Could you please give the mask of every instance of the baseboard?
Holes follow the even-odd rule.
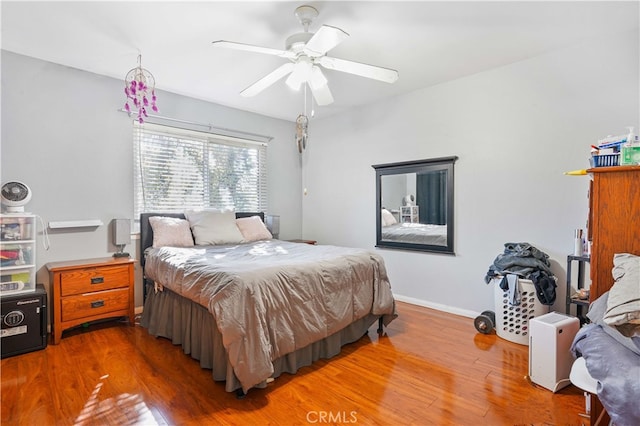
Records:
[[[432,302],[405,296],[394,294],[394,298],[398,301],[429,308],[453,314],[466,317],[473,318],[477,317],[481,313],[473,311],[462,309],[455,307]]]

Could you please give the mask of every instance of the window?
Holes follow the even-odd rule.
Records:
[[[214,208],[225,209],[234,208],[238,211],[267,211],[267,179],[266,167],[267,145],[266,143],[147,123],[141,125],[134,122],[134,169],[135,189],[134,214],[137,219],[142,212],[180,212],[190,208]]]

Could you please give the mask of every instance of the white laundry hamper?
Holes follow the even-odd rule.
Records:
[[[518,288],[520,295],[520,300],[518,305],[511,305],[509,301],[509,291],[500,288],[500,283],[503,277],[496,277],[491,281],[495,287],[494,291],[495,311],[495,327],[497,335],[505,340],[524,345],[529,345],[529,322],[531,319],[549,312],[549,307],[541,303],[536,295],[536,290],[532,280],[518,278]]]

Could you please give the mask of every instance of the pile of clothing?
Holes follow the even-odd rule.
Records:
[[[0,266],[3,267],[22,265],[26,264],[25,263],[23,257],[22,249],[18,247],[14,248],[8,248],[0,250]]]
[[[487,284],[501,276],[500,288],[510,293],[510,304],[515,305],[519,304],[518,278],[530,279],[535,287],[538,300],[545,305],[553,305],[556,298],[556,280],[550,268],[549,256],[529,243],[523,242],[519,243],[504,243],[505,251],[497,256],[486,275],[484,280]]]

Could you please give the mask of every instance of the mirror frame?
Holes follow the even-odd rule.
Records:
[[[440,253],[455,255],[454,248],[454,163],[459,157],[455,156],[448,157],[372,165],[376,172],[376,247]],[[439,170],[447,170],[446,192],[447,196],[447,214],[447,245],[443,246],[428,244],[382,240],[382,221],[381,217],[382,201],[382,177],[388,175],[425,172]]]

